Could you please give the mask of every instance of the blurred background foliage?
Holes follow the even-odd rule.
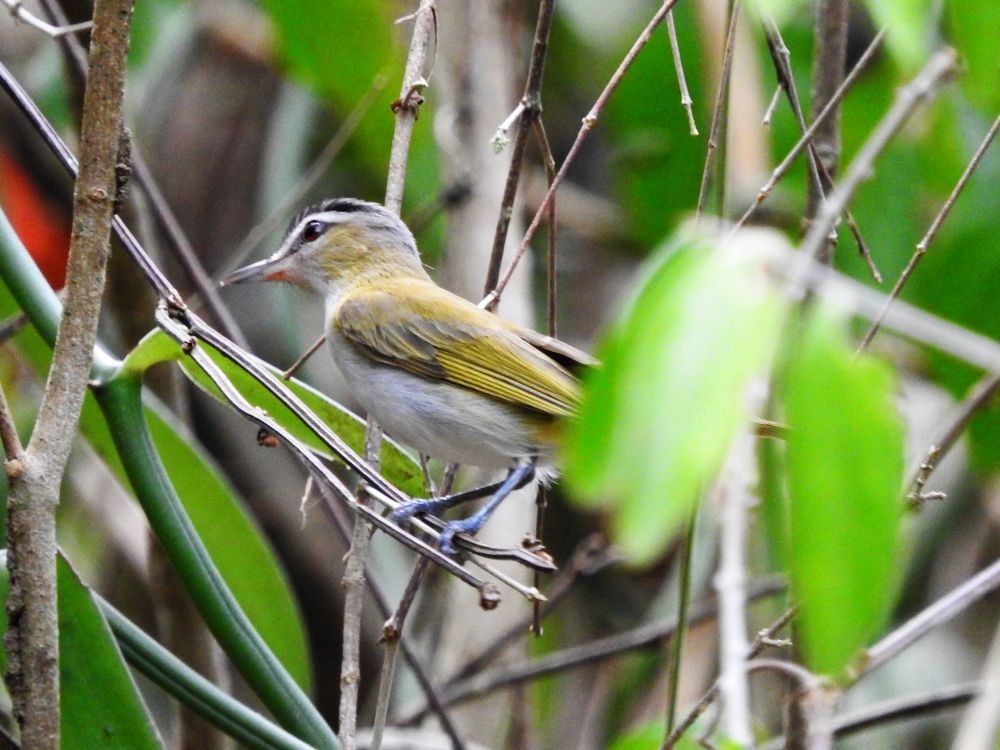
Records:
[[[129,127],[205,266],[216,277],[239,262],[232,255],[260,221],[277,209],[282,219],[251,252],[259,258],[276,247],[285,223],[306,200],[335,195],[381,199],[393,125],[389,104],[398,96],[414,3],[373,0],[266,0],[262,2],[143,0],[137,4],[127,98]],[[560,336],[589,349],[634,292],[638,269],[695,209],[719,71],[727,5],[719,0],[680,1],[674,13],[700,137],[689,136],[664,29],[659,29],[623,80],[559,192],[558,319]],[[218,561],[258,625],[274,614],[269,639],[327,716],[336,716],[343,548],[329,518],[302,500],[304,474],[286,454],[257,447],[252,427],[188,387],[175,368],[159,367],[146,380],[173,415],[162,451],[205,474],[183,493]],[[961,75],[908,122],[850,206],[889,290],[1000,108],[1000,4],[949,0],[942,3],[853,3],[847,66],[851,68],[883,22],[893,24],[889,40],[843,102],[841,164],[848,164],[904,84],[938,46],[950,44],[960,53]],[[463,150],[480,112],[510,112],[520,97],[537,7],[525,0],[476,4],[445,0],[439,4],[437,56],[414,133],[403,209],[434,272],[467,295],[481,290],[492,224],[462,236],[463,213],[483,197],[486,172],[504,174],[509,151],[493,157],[487,138],[503,116],[489,121],[472,158]],[[97,452],[82,443],[68,476],[60,533],[66,551],[90,584],[202,671],[251,700],[206,635],[122,485],[99,459],[100,440],[88,436]],[[492,747],[656,747],[665,695],[664,653],[653,651],[578,668],[460,712],[463,731]],[[894,623],[932,601],[996,557],[1000,506],[1000,409],[983,411],[932,483],[950,498],[904,523],[907,553]],[[996,229],[1000,153],[993,147],[901,295],[908,302],[995,339],[1000,338],[1000,237]],[[559,165],[588,110],[655,6],[643,0],[559,0],[543,86],[544,122]],[[729,111],[724,205],[711,192],[708,210],[738,217],[800,133],[784,100],[767,129],[760,124],[776,79],[755,13],[745,11],[739,30]],[[663,539],[642,570],[614,564],[581,579],[528,648],[533,656],[674,615],[678,575],[675,539]],[[0,204],[51,284],[61,287],[68,233],[70,184],[7,101],[0,104]],[[846,696],[848,705],[975,678],[995,625],[998,602],[989,600],[926,639]],[[897,402],[907,429],[907,467],[920,460],[952,406],[981,375],[969,366],[882,332],[872,349],[896,367]],[[256,289],[225,296],[255,352],[284,368],[312,342],[321,329],[321,307],[292,289]],[[8,20],[0,22],[0,54],[71,144],[77,123],[80,90],[56,43]],[[470,604],[439,579],[428,583],[410,623],[415,643],[443,677],[485,632]],[[152,298],[127,259],[114,260],[102,340],[122,357],[153,327]],[[45,348],[29,327],[0,345],[0,380],[26,433],[44,380]],[[813,40],[811,2],[761,3],[777,12],[799,92],[809,98]],[[545,542],[564,566],[587,534],[604,531],[608,520],[566,502],[557,491],[551,499]],[[806,202],[807,173],[801,158],[754,219],[798,241]],[[688,705],[715,674],[715,626],[690,631],[682,674],[681,705]],[[877,747],[946,747],[955,714],[878,731]],[[692,589],[695,602],[707,598],[717,553],[714,508],[705,503],[694,542]],[[149,690],[151,708],[168,740],[192,747],[218,747],[220,740]],[[179,287],[191,292],[137,189],[125,215]],[[326,144],[368,98],[343,148],[302,202],[282,205]],[[544,325],[544,241],[539,237],[518,316]],[[540,154],[530,147],[515,218],[521,228],[544,195]],[[374,565],[395,595],[409,574],[410,558],[380,538]],[[380,618],[366,611],[364,711],[373,708]],[[877,287],[844,230],[834,260],[841,271]],[[344,397],[322,353],[305,365],[303,378],[325,392]],[[751,542],[752,575],[763,577],[773,568],[756,519]],[[488,42],[500,47],[500,94],[484,85]],[[777,727],[781,696],[761,690],[760,726]],[[754,604],[751,633],[781,613],[781,602]],[[400,712],[420,701],[413,680],[405,676],[396,696]],[[502,608],[516,623],[528,607],[510,596]],[[83,0],[62,3],[72,20],[90,15]],[[17,310],[0,285],[0,314],[7,321]],[[519,646],[504,657],[517,662],[525,653]]]

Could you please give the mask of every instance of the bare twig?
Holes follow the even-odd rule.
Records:
[[[679,581],[677,610],[679,626],[671,642],[668,657],[668,690],[666,712],[666,730],[667,734],[673,731],[675,723],[680,682],[680,672],[683,652],[684,638],[690,605],[690,595],[692,572],[692,566],[697,510],[692,510],[677,554],[679,559],[678,576]]]
[[[816,130],[810,148],[815,150],[818,162],[832,184],[832,178],[836,176],[839,164],[840,148],[840,111],[839,100],[833,100],[843,80],[846,58],[849,5],[848,0],[820,0],[817,4],[814,31],[814,49],[812,75],[811,115],[813,120],[831,101],[835,101],[831,113]],[[824,186],[820,183],[810,183],[807,200],[806,217],[807,223],[815,216],[825,196]],[[827,243],[820,260],[829,263],[832,258],[833,241]]]
[[[834,707],[837,691],[807,669],[793,662],[774,659],[757,659],[747,663],[747,672],[766,670],[780,673],[796,681],[800,689],[791,692],[788,701],[784,750],[831,750],[833,743],[833,733],[830,719]]]
[[[91,41],[90,78],[85,91],[80,141],[81,169],[74,188],[73,217],[65,301],[45,390],[32,436],[20,459],[20,472],[10,479],[7,522],[11,587],[7,607],[10,626],[5,639],[8,655],[7,678],[24,747],[56,749],[59,745],[59,689],[55,562],[55,518],[61,479],[68,459],[91,368],[110,245],[110,230],[116,193],[116,168],[122,124],[122,106],[132,4],[131,0],[106,0],[96,3]]]
[[[926,484],[941,461],[950,451],[978,411],[988,405],[1000,388],[1000,374],[993,374],[984,377],[971,388],[968,396],[960,405],[939,436],[931,445],[926,456],[911,474],[911,480],[907,486],[912,488],[908,495],[909,499],[918,506],[929,497],[942,497],[934,493],[925,493]]]
[[[924,255],[966,185],[1000,129],[1000,115],[998,115],[966,167],[958,181],[932,222],[925,235],[916,246],[915,250],[890,292],[884,304],[886,310],[899,295],[903,286],[907,281]],[[875,336],[884,317],[884,310],[876,318],[866,333],[859,347],[859,351],[864,350]]]
[[[731,5],[723,55],[723,59],[718,88],[710,127],[705,160],[701,180],[696,208],[696,216],[700,217],[704,212],[710,176],[712,172],[715,152],[719,145],[720,134],[723,130],[728,97],[731,66],[735,41],[735,36],[741,4],[740,0],[735,0]],[[725,174],[717,175],[716,179],[725,181]],[[720,214],[724,207],[719,206]]]
[[[699,135],[694,116],[692,106],[693,102],[688,88],[684,71],[682,58],[677,35],[673,12],[667,14],[666,24],[671,51],[680,91],[681,103],[686,113],[689,126],[689,134],[694,137]]]
[[[394,107],[396,122],[391,148],[386,189],[385,206],[396,214],[401,213],[405,176],[410,143],[419,105],[422,99],[417,93],[426,87],[425,68],[436,24],[436,0],[421,0],[416,12],[411,44],[405,67],[398,107]]]
[[[0,321],[0,344],[2,344],[14,336],[28,324],[28,316],[24,313],[18,313],[3,321]]]
[[[371,530],[362,515],[355,517],[355,524],[345,569],[343,584],[347,592],[345,603],[343,658],[341,669],[340,726],[340,739],[346,750],[354,749],[360,674],[361,613],[364,600],[365,572]],[[414,99],[414,92],[427,86],[423,73],[435,26],[436,13],[435,0],[421,0],[417,13],[403,80],[399,106],[394,107],[396,121],[388,169],[385,206],[398,215],[401,211],[410,142],[420,100]],[[366,430],[365,458],[376,471],[380,452],[381,429],[369,414]],[[363,484],[359,487],[358,506],[366,505],[367,494]]]
[[[12,462],[21,462],[23,454],[23,447],[21,443],[10,411],[2,387],[0,387],[0,444],[2,444],[6,461],[6,470],[8,474],[17,474],[20,470],[20,466]],[[8,475],[8,480],[12,479]]]
[[[169,240],[168,246],[174,253],[193,284],[210,315],[228,337],[245,349],[248,345],[241,329],[222,300],[217,287],[206,271],[197,252],[192,245],[137,147],[132,144],[131,159],[135,182],[145,191],[153,214]],[[88,74],[88,64],[81,42],[74,35],[61,38],[62,46],[72,68],[83,82]],[[55,23],[65,26],[67,21],[64,11],[56,0],[42,0],[44,10]]]
[[[326,339],[326,334],[324,333],[298,358],[292,364],[289,368],[282,372],[283,379],[287,380],[291,378],[318,349],[322,346]]]
[[[808,130],[804,117],[790,65],[790,54],[778,28],[772,19],[766,19],[765,24],[765,33],[776,71],[780,87],[787,95],[795,118],[801,130],[804,134]],[[807,147],[807,158],[811,180],[809,184],[810,195],[815,194],[825,199],[827,189],[833,184],[833,179],[824,162],[813,144],[809,143]],[[881,282],[881,276],[864,241],[857,223],[849,209],[845,209],[845,217],[859,248],[859,252],[876,281]],[[832,231],[826,247],[827,254],[831,257],[836,238]],[[811,221],[813,214],[807,211],[806,223]],[[828,262],[829,258],[822,258],[823,262]]]
[[[378,700],[376,708],[371,745],[372,750],[379,750],[387,716],[397,657],[406,619],[420,585],[429,568],[429,560],[419,557],[395,612],[383,625],[382,640],[385,644],[382,672],[380,678]]]
[[[541,85],[552,22],[555,0],[541,0],[537,19],[528,72],[523,95],[517,109],[520,113],[511,159],[503,194],[484,286],[484,294],[488,294],[497,284],[509,227],[529,135],[542,110],[541,97]]]
[[[885,36],[886,32],[884,28],[879,32],[859,59],[850,73],[844,80],[838,90],[824,109],[814,120],[779,165],[775,168],[765,184],[759,190],[754,202],[736,223],[737,228],[745,224],[760,205],[773,190],[776,185],[784,176],[797,158],[811,141],[816,131],[833,113],[835,108],[873,58]]]
[[[485,307],[492,307],[503,291],[539,227],[558,188],[579,152],[586,137],[596,125],[611,96],[643,47],[647,44],[656,28],[663,20],[678,0],[664,0],[662,5],[641,33],[620,64],[588,113],[583,119],[582,125],[571,147],[540,204],[514,256],[495,287],[489,291],[479,305]]]
[[[830,727],[835,737],[844,738],[880,725],[908,718],[925,718],[936,712],[963,706],[972,700],[980,691],[981,687],[979,683],[965,683],[911,696],[889,700],[869,706],[830,719]],[[785,737],[779,737],[760,746],[760,750],[782,750],[785,746]]]
[[[867,649],[863,660],[856,671],[855,679],[859,679],[878,668],[936,627],[946,622],[1000,586],[1000,561],[997,561],[945,595]]]
[[[635,650],[661,649],[675,633],[678,621],[675,617],[664,621],[638,627],[622,633],[594,640],[537,658],[529,662],[483,671],[446,689],[444,703],[450,705],[469,700],[513,684],[532,680],[603,660],[617,657]],[[747,599],[752,601],[770,596],[785,590],[785,583],[775,577],[749,587]],[[715,601],[707,601],[693,607],[687,622],[688,629],[712,619],[719,613]],[[421,707],[400,718],[398,723],[407,724],[422,718],[426,709]]]
[[[780,101],[783,90],[783,87],[779,84],[776,88],[762,118],[762,126],[766,128],[770,128],[774,113]]]
[[[715,582],[720,608],[719,625],[720,674],[718,682],[722,703],[722,726],[727,737],[740,746],[749,746],[753,740],[750,724],[749,692],[746,668],[746,656],[750,649],[746,634],[746,562],[745,558],[747,505],[749,501],[746,484],[750,479],[753,454],[753,437],[748,433],[739,438],[731,450],[722,490],[724,495],[720,517],[720,560]]]
[[[678,743],[685,733],[694,723],[720,697],[719,682],[717,679],[712,687],[707,691],[672,732],[668,735],[661,746],[661,750],[670,750]],[[785,627],[795,615],[795,609],[789,609],[769,627],[759,632],[746,657],[748,661],[759,655]]]
[[[67,35],[90,30],[94,24],[90,21],[73,24],[55,25],[49,24],[33,15],[23,7],[23,0],[3,0],[11,15],[33,28],[52,38],[57,38]]]
[[[938,90],[955,72],[958,57],[953,49],[945,48],[935,54],[911,82],[899,90],[892,106],[876,127],[852,161],[844,176],[822,204],[801,245],[799,264],[805,263],[817,257],[837,219],[841,215],[860,184],[869,177],[875,160],[913,112],[920,104],[934,96]]]

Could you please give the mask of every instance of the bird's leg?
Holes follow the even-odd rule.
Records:
[[[390,519],[396,523],[400,523],[419,513],[427,513],[438,517],[445,510],[474,499],[503,493],[501,499],[514,490],[519,489],[529,483],[534,478],[535,459],[530,459],[511,469],[504,480],[461,492],[430,499],[413,500],[397,507],[390,515]],[[505,490],[505,486],[523,465],[530,469],[518,477],[516,484]]]
[[[534,477],[535,472],[536,458],[531,459],[520,463],[511,470],[486,504],[470,517],[463,519],[446,523],[439,536],[438,543],[443,553],[451,555],[455,553],[453,539],[456,534],[463,533],[473,535],[477,533],[506,497],[513,491],[524,486]]]

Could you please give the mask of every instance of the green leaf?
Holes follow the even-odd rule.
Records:
[[[310,663],[304,626],[288,579],[259,527],[254,523],[237,498],[237,494],[208,455],[169,415],[169,410],[147,394],[144,398],[146,418],[155,447],[186,511],[228,586],[254,626],[295,680],[307,690],[311,681]],[[125,487],[129,485],[107,426],[92,395],[87,394],[81,418],[81,430],[88,441],[115,472]]]
[[[131,750],[158,749],[163,747],[110,630],[92,598],[90,591],[79,579],[61,554],[57,562],[57,580],[60,675],[60,721],[61,747],[65,750],[89,750],[93,748]],[[5,605],[9,592],[9,578],[5,565],[0,580],[0,599]],[[5,607],[0,607],[0,622],[4,632],[7,627]]]
[[[614,740],[608,750],[657,750],[662,746],[665,736],[665,728],[663,722],[652,722],[620,736]],[[681,737],[674,747],[678,750],[695,750],[701,746],[686,735]]]
[[[890,51],[905,70],[917,70],[926,60],[929,53],[932,39],[930,21],[934,17],[929,0],[869,0],[864,4],[878,26],[887,26],[887,43]]]
[[[630,308],[605,343],[601,355],[604,365],[591,374],[578,422],[570,435],[565,470],[569,486],[589,504],[611,508],[615,540],[635,564],[646,564],[663,552],[680,524],[692,510],[697,497],[719,467],[735,431],[747,421],[746,393],[749,380],[766,364],[775,349],[784,309],[765,272],[765,259],[784,245],[779,235],[759,231],[743,233],[727,244],[685,236],[662,252]]]
[[[312,429],[255,379],[213,347],[199,341],[198,345],[208,354],[241,393],[253,404],[260,407],[293,435],[321,455],[329,459],[336,458]],[[183,355],[179,345],[162,331],[154,331],[147,335],[123,361],[123,370],[129,372],[142,372],[151,365],[162,361],[177,360],[185,373],[199,388],[223,403],[228,403],[211,380],[192,359]],[[293,378],[284,384],[303,401],[309,409],[361,455],[364,448],[365,421],[313,388]],[[422,473],[417,463],[400,446],[389,439],[384,439],[381,451],[381,473],[410,496],[420,496],[423,492]],[[271,365],[261,362],[271,372],[280,377],[280,371]]]
[[[787,458],[790,511],[789,569],[799,607],[799,642],[809,669],[832,676],[840,673],[860,647],[879,631],[893,602],[903,465],[903,430],[893,402],[895,381],[889,366],[867,357],[856,359],[847,344],[845,319],[821,308],[810,317],[797,351],[788,369],[784,395],[788,425]]]

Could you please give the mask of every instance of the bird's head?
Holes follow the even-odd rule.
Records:
[[[255,281],[283,281],[326,295],[337,294],[354,285],[379,279],[406,276],[426,277],[413,236],[401,219],[380,204],[349,198],[334,198],[306,208],[296,216],[278,250],[268,258],[230,273],[222,282],[227,285]]]

